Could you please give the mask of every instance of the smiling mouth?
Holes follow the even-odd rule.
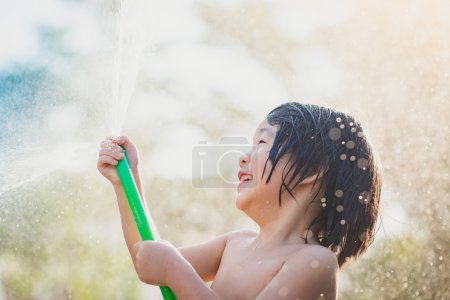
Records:
[[[240,175],[239,182],[241,183],[245,182],[250,181],[253,179],[253,176],[249,174],[245,174],[241,176]]]

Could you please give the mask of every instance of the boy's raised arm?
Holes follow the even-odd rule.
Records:
[[[114,185],[114,189],[117,197],[117,201],[119,209],[122,227],[124,237],[134,265],[136,265],[136,251],[134,245],[138,242],[142,240],[138,230],[132,213],[127,200],[123,187]],[[143,196],[140,183],[138,185],[138,180],[136,180],[136,173],[135,176],[135,180],[137,184],[141,199],[144,199]],[[157,233],[156,228],[153,227],[154,233],[156,238],[159,238],[159,234]],[[147,208],[144,203],[145,210]],[[143,202],[145,203],[145,199]]]
[[[140,194],[145,210],[146,208],[140,177],[138,165],[139,163],[139,157],[137,147],[125,136],[121,136],[113,139],[107,137],[100,145],[99,157],[97,167],[101,174],[112,183],[116,195],[120,213],[122,227],[127,246],[135,266],[135,258],[136,252],[133,245],[142,239],[141,238],[135,222],[116,168],[119,161],[124,158],[121,146],[124,148],[128,156],[128,161]],[[156,231],[154,235],[158,235]]]

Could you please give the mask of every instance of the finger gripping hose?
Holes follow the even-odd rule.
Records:
[[[124,158],[120,160],[117,166],[117,170],[125,192],[130,208],[132,212],[139,232],[141,236],[142,240],[153,240],[155,239],[141,199],[135,182],[129,166],[128,160],[124,149],[122,152],[124,154]],[[167,300],[176,300],[177,298],[169,287],[159,286],[164,299]]]

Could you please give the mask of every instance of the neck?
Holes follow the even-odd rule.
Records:
[[[277,207],[269,210],[264,214],[259,214],[257,218],[253,218],[259,226],[260,230],[256,241],[260,246],[281,245],[304,243],[307,238],[308,244],[319,244],[317,237],[319,227],[315,225],[308,229],[308,227],[317,215],[321,208],[320,203],[312,203],[308,206],[311,199],[303,198],[297,198],[298,202],[292,199],[282,200],[282,206],[278,208],[278,200]]]

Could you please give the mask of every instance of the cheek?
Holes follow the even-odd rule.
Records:
[[[253,174],[257,174],[258,176],[258,180],[260,180],[264,170],[265,165],[266,166],[264,174],[264,178],[268,179],[267,178],[267,177],[271,169],[272,165],[271,161],[267,158],[269,158],[268,154],[268,150],[264,149],[260,149],[260,150],[253,154],[251,158],[251,162],[253,162]]]
[[[277,164],[275,168],[272,173],[272,164],[268,159],[265,171],[263,176],[264,166],[268,157],[266,156],[265,158],[260,160],[258,164],[259,171],[258,169],[259,178],[258,185],[266,194],[272,198],[275,196],[278,200],[279,191],[282,184],[282,174],[286,163],[285,159],[281,159]],[[268,179],[271,172],[270,181],[266,184],[267,179]]]

